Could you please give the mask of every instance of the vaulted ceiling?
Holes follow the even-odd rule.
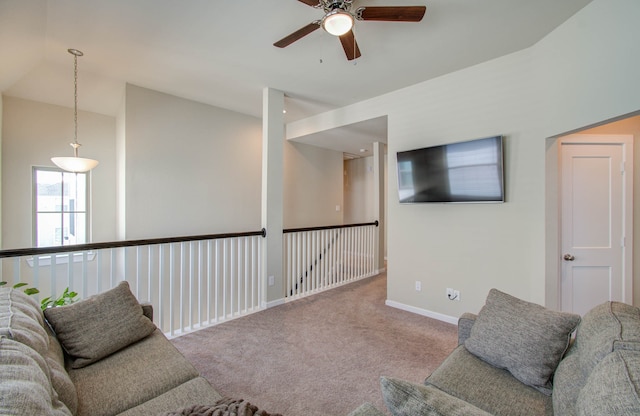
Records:
[[[115,116],[122,102],[125,84],[129,83],[243,113],[261,117],[263,88],[272,87],[286,93],[287,122],[357,102],[492,59],[531,46],[586,5],[590,0],[353,0],[354,7],[388,5],[427,5],[426,15],[420,23],[357,21],[354,32],[363,57],[348,62],[338,39],[319,29],[284,49],[274,47],[273,42],[323,16],[323,12],[297,0],[252,0],[230,1],[194,0],[0,0],[0,91],[6,95],[73,107],[73,57],[67,53],[67,48],[77,48],[86,54],[79,60],[79,104],[82,109]]]

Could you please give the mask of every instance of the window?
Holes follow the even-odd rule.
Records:
[[[88,206],[89,184],[87,173],[76,173],[66,172],[56,168],[33,167],[34,233],[34,247],[58,246],[88,243]]]

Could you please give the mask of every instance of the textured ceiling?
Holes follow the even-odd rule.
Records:
[[[589,0],[354,0],[354,7],[370,5],[427,5],[426,15],[420,23],[357,21],[354,30],[363,57],[348,62],[338,39],[319,29],[284,49],[273,47],[274,42],[322,16],[322,12],[295,0],[253,0],[231,1],[188,0],[0,0],[0,91],[7,95],[73,107],[73,57],[65,51],[70,47],[82,50],[86,56],[79,59],[79,104],[82,109],[115,116],[122,102],[125,84],[129,83],[205,103],[260,117],[262,110],[262,90],[266,87],[282,90],[286,95],[286,121],[292,121],[373,97],[513,52],[531,46],[591,1]],[[358,153],[361,143],[343,150]]]

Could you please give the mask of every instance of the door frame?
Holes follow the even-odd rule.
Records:
[[[623,297],[625,303],[633,304],[633,167],[634,163],[633,156],[634,137],[630,134],[582,134],[578,133],[547,140],[547,163],[554,163],[556,168],[552,175],[548,175],[546,183],[548,191],[546,201],[547,222],[546,281],[547,286],[545,299],[547,306],[560,310],[562,298],[562,231],[561,164],[561,151],[562,143],[609,144],[620,144],[623,148],[623,159],[625,166],[625,174],[623,186],[624,192],[623,210],[625,243],[623,249],[624,257],[622,266],[624,271]],[[555,230],[555,236],[548,232],[551,228]]]

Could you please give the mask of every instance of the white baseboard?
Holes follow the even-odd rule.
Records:
[[[293,301],[310,296],[320,293],[359,281],[365,279],[375,276],[386,271],[386,268],[376,270],[372,273],[365,275],[355,279],[330,286],[317,291],[313,291],[305,294],[297,296],[293,298],[283,298],[268,302],[263,303],[263,308],[267,309],[273,307],[281,305],[290,301]]]
[[[285,299],[283,298],[272,301],[268,302],[267,301],[264,305],[265,309],[267,309],[284,304],[285,303]]]
[[[412,306],[389,300],[386,300],[385,303],[388,306],[414,313],[431,318],[438,320],[456,325],[458,324],[458,318],[431,311],[425,309],[419,308]]]

